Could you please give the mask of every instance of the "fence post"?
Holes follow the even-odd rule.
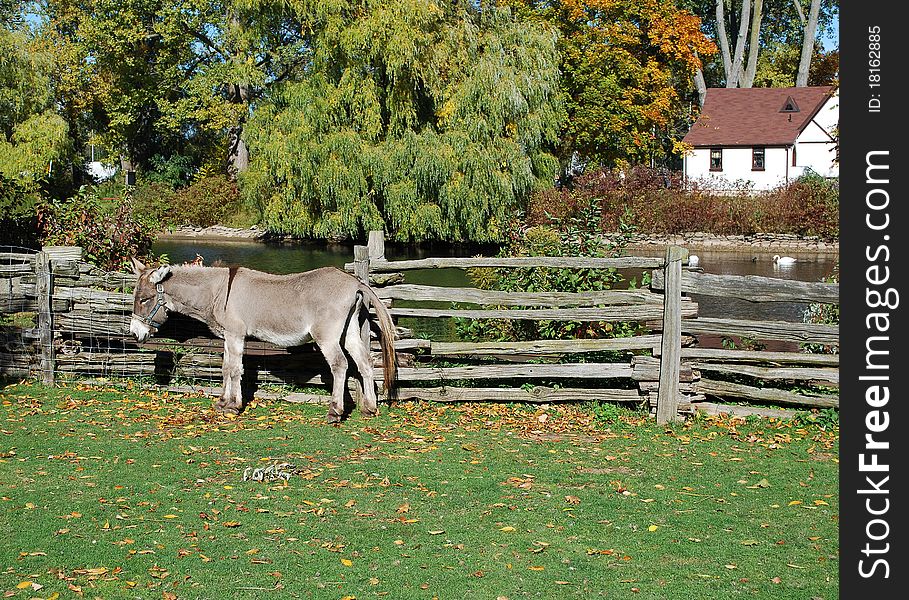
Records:
[[[656,413],[657,424],[663,424],[676,420],[678,411],[681,346],[681,273],[682,261],[689,255],[686,249],[676,246],[668,246],[666,252],[664,271],[664,307],[659,384]]]
[[[370,231],[368,235],[368,241],[367,245],[368,251],[368,256],[371,261],[379,261],[386,260],[385,255],[385,245],[384,230],[378,230],[376,231]]]
[[[369,266],[370,258],[368,248],[367,246],[355,245],[354,248],[354,274],[361,282],[368,284],[369,282]]]
[[[55,359],[53,343],[53,315],[52,311],[53,277],[49,254],[43,251],[37,253],[35,259],[36,286],[38,307],[38,318],[40,361],[40,367],[42,382],[47,385],[55,385]]]

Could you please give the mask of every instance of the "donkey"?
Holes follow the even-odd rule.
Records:
[[[371,288],[351,275],[331,266],[296,274],[276,275],[240,267],[163,266],[152,269],[133,257],[132,265],[137,277],[130,331],[141,344],[159,330],[171,311],[202,320],[217,337],[224,338],[223,393],[214,406],[221,411],[238,415],[242,407],[241,385],[245,339],[253,337],[285,348],[315,341],[330,368],[333,380],[331,402],[327,416],[328,423],[338,423],[342,418],[349,357],[353,360],[362,379],[363,395],[362,412],[370,417],[377,413],[377,400],[373,377],[373,367],[369,350],[370,334],[369,307],[376,309],[384,367],[385,393],[393,393],[396,376],[394,341],[395,328],[389,311]]]

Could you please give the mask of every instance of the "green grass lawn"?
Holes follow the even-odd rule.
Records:
[[[666,429],[637,414],[572,406],[440,405],[401,403],[380,407],[380,417],[365,420],[357,411],[339,427],[324,424],[325,406],[257,402],[236,419],[212,412],[212,398],[134,390],[70,385],[53,390],[29,383],[0,388],[0,591],[13,598],[397,598],[482,599],[628,597],[663,599],[761,598],[838,599],[838,430],[793,422],[704,419]],[[273,465],[276,460],[293,464],[289,481],[243,481],[246,469]]]

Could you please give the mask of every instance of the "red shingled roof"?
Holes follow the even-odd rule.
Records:
[[[831,86],[764,88],[709,88],[700,116],[683,141],[695,147],[716,146],[768,146],[793,144],[800,133],[820,109],[834,90]],[[798,112],[780,112],[790,99],[798,106]]]

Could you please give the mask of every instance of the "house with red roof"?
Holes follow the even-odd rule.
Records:
[[[684,158],[684,173],[686,180],[714,189],[734,189],[746,181],[756,190],[766,190],[791,182],[809,170],[830,178],[838,177],[836,130],[839,122],[839,99],[837,91],[831,86],[776,88],[709,88],[699,117],[683,140],[691,149]]]

